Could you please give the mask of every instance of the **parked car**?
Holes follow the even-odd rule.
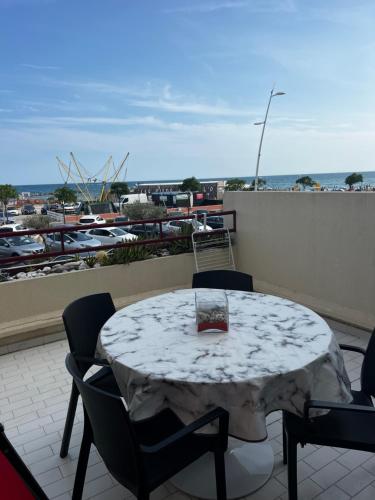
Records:
[[[25,256],[34,254],[43,253],[45,249],[43,245],[37,243],[29,237],[23,236],[11,236],[13,237],[0,238],[0,256],[4,257],[17,256]]]
[[[208,215],[210,212],[208,210],[202,209],[198,209],[193,212],[194,216],[195,214],[198,215],[204,215],[204,214]]]
[[[211,216],[206,218],[207,224],[208,224],[214,229],[220,229],[224,227],[224,220],[223,216]]]
[[[137,239],[137,236],[117,227],[111,227],[107,228],[103,228],[91,229],[84,233],[100,241],[103,245],[107,245],[128,242]]]
[[[6,212],[8,216],[16,216],[20,215],[20,211],[17,207],[13,206],[8,206]]]
[[[61,207],[61,208],[63,212],[65,208],[65,213],[70,214],[75,214],[77,210],[77,207],[75,203],[68,203],[63,206],[65,207]]]
[[[115,217],[113,222],[117,223],[118,222],[127,222],[129,221],[129,217],[125,216],[118,216],[116,217]]]
[[[79,220],[79,224],[83,225],[96,224],[103,224],[107,221],[98,215],[87,215],[82,217]]]
[[[58,212],[62,210],[59,204],[55,203],[51,204],[44,204],[41,208],[41,214],[43,215],[47,215],[47,212],[50,211]]]
[[[147,223],[143,224],[137,224],[130,226],[128,226],[127,231],[132,234],[140,237],[149,238],[154,238],[159,237],[160,233],[160,229],[159,224]],[[167,234],[167,230],[165,233]]]
[[[15,220],[13,219],[11,219],[5,215],[6,216],[0,216],[0,226],[4,224],[8,225],[10,224],[14,224],[15,222]]]
[[[166,232],[172,232],[176,233],[180,232],[183,228],[188,226],[192,226],[195,231],[212,231],[212,228],[208,225],[207,224],[205,229],[204,226],[201,222],[197,221],[194,219],[186,219],[182,220],[177,220],[169,221],[163,226],[163,230],[166,229]]]
[[[25,206],[24,204],[21,210],[22,215],[31,215],[36,214],[36,210],[34,206],[30,204],[26,204]]]
[[[6,224],[2,226],[0,226],[0,233],[10,232],[14,232],[23,231],[27,229],[23,225],[14,223],[12,224]]]
[[[65,233],[63,238],[65,250],[80,249],[94,249],[92,248],[98,249],[101,245],[100,241],[89,236],[84,233],[77,231],[70,231]],[[61,251],[62,248],[61,243],[61,233],[49,233],[46,237],[46,247],[51,251]],[[84,253],[88,252],[83,252],[82,257]],[[90,255],[90,252],[87,254]]]

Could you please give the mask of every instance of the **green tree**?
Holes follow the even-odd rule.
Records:
[[[117,197],[118,203],[120,203],[121,196],[124,195],[129,194],[130,191],[127,183],[125,182],[113,182],[110,187],[110,193],[115,196]]]
[[[123,213],[128,216],[130,220],[137,220],[154,219],[161,218],[165,217],[167,212],[165,208],[161,206],[156,206],[152,203],[145,203],[135,202],[124,207]]]
[[[263,188],[266,184],[266,180],[261,178],[258,178],[258,189],[261,188]],[[251,183],[250,190],[253,191],[254,191],[255,187],[255,179],[253,179]]]
[[[6,212],[8,204],[10,199],[17,199],[18,197],[18,193],[15,187],[9,184],[3,184],[5,185],[0,185],[0,202],[2,202],[4,209],[5,214],[6,213],[6,220],[8,223],[8,216]]]
[[[188,178],[184,179],[181,185],[181,191],[185,191],[184,192],[188,191],[192,191],[192,192],[201,190],[201,186],[198,180],[193,176],[193,177]]]
[[[346,177],[345,182],[346,185],[349,185],[349,189],[353,189],[354,184],[361,182],[363,182],[363,178],[362,174],[354,173],[352,173],[352,174]]]
[[[63,209],[64,224],[66,222],[65,213],[65,204],[68,203],[75,203],[77,200],[77,196],[75,191],[70,188],[66,186],[63,186],[63,187],[56,189],[53,194],[58,201],[62,205]]]
[[[229,179],[226,181],[225,190],[228,191],[239,191],[243,189],[245,185],[245,181],[243,179],[237,178],[231,178],[233,179]]]
[[[304,190],[306,187],[311,187],[315,185],[317,183],[309,176],[302,176],[296,180],[296,184],[301,184]]]

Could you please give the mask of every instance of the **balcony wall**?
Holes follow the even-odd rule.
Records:
[[[120,307],[145,297],[173,289],[191,286],[192,274],[194,270],[194,259],[192,254],[183,254],[174,256],[158,258],[124,265],[118,265],[54,275],[26,280],[19,280],[0,284],[0,346],[29,339],[35,337],[48,336],[63,330],[61,315],[64,308],[73,300],[84,295],[101,292],[110,292],[115,301],[116,305]]]
[[[309,192],[304,193],[284,192],[226,192],[224,199],[224,210],[237,210],[236,256],[238,269],[253,275],[255,279],[255,287],[259,290],[284,296],[313,308],[319,312],[336,319],[369,329],[375,327],[375,193]]]

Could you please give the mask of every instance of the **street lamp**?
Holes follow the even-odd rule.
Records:
[[[254,186],[254,191],[258,191],[258,176],[260,159],[263,140],[265,128],[267,122],[268,114],[272,98],[276,96],[286,95],[285,94],[285,92],[274,92],[274,86],[270,92],[270,96],[268,102],[264,121],[259,122],[255,122],[254,125],[263,125],[258,151],[258,152],[255,177]]]

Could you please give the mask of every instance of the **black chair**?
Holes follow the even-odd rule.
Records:
[[[64,311],[62,316],[69,344],[69,348],[75,359],[80,372],[82,376],[86,373],[88,369],[94,365],[104,366],[88,379],[88,382],[102,389],[116,394],[120,394],[119,390],[112,371],[106,360],[95,358],[95,353],[98,337],[100,330],[105,323],[115,312],[115,308],[110,293],[101,293],[83,297],[72,302]],[[70,399],[61,447],[60,454],[62,458],[67,455],[75,416],[79,392],[73,380]]]
[[[366,351],[356,346],[341,345],[341,348],[363,354],[364,358],[361,371],[361,387],[359,391],[352,391],[353,399],[352,404],[341,404],[324,401],[309,400],[305,405],[303,418],[284,412],[284,428],[286,435],[286,440],[288,471],[289,500],[297,500],[297,444],[299,443],[303,446],[308,443],[318,445],[338,447],[371,452],[375,452],[375,409],[372,402],[371,397],[375,397],[375,329],[371,337]],[[309,410],[314,408],[331,410],[328,414],[310,419]]]
[[[192,288],[210,288],[234,290],[253,292],[253,281],[252,276],[242,272],[227,270],[214,270],[212,271],[206,271],[193,274]]]
[[[95,445],[109,471],[117,481],[128,489],[141,500],[148,500],[150,493],[160,485],[210,450],[214,453],[215,460],[217,499],[226,500],[226,490],[224,452],[227,448],[229,413],[221,408],[216,408],[186,427],[170,409],[164,410],[152,417],[137,422],[131,421],[121,398],[98,388],[84,381],[72,355],[67,354],[66,365],[82,397],[84,408],[84,429],[73,492],[73,500],[81,500],[91,444]],[[215,434],[196,434],[197,431],[215,419],[219,419],[219,432]]]
[[[48,500],[48,498],[23,461],[7,438],[4,432],[4,427],[0,423],[0,483],[2,487],[0,494],[1,499],[11,498],[43,500]],[[1,481],[6,481],[11,484],[3,485]]]
[[[355,352],[363,355],[363,361],[361,369],[360,384],[360,391],[350,390],[353,398],[351,404],[358,405],[373,406],[373,402],[371,396],[375,394],[375,335],[375,329],[374,329],[366,349],[360,347],[344,344],[340,344],[340,348],[343,350]],[[283,463],[287,464],[287,452],[285,424],[285,412],[283,412]]]

